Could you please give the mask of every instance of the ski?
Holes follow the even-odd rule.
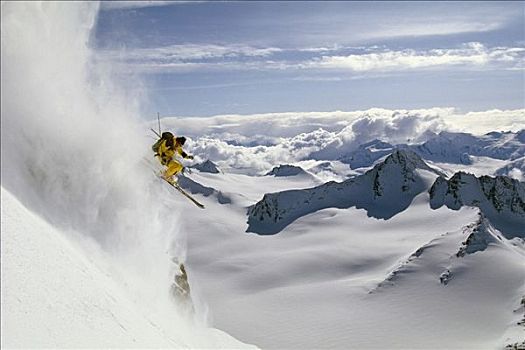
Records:
[[[174,184],[165,179],[161,176],[159,176],[160,178],[170,185],[176,189],[182,194],[190,200],[197,206],[202,209],[205,209],[205,206],[199,202],[190,195],[185,191],[177,184]]]
[[[151,168],[155,175],[173,187],[190,200],[197,206],[202,209],[205,209],[205,206],[199,202],[185,191],[177,184],[173,184],[168,181],[162,177],[159,173],[159,169],[148,159],[144,157],[144,161],[147,165],[147,166]]]

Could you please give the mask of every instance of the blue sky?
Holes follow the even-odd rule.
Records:
[[[323,111],[367,109],[372,107],[403,108],[455,107],[462,111],[525,108],[525,2],[262,2],[122,2],[102,3],[91,44],[96,50],[98,59],[110,61],[121,77],[140,78],[149,97],[145,110],[146,114],[198,116],[295,111]]]

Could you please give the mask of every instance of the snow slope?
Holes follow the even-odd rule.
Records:
[[[312,188],[306,183],[299,184],[296,177],[257,177],[227,173],[219,174],[195,173],[188,175],[195,181],[211,186],[242,200],[222,204],[215,198],[196,195],[208,208],[205,216],[194,210],[185,210],[183,230],[189,232],[187,265],[199,288],[199,294],[209,303],[211,323],[242,340],[266,348],[369,348],[500,349],[509,344],[521,344],[525,338],[525,329],[518,324],[525,316],[520,304],[525,292],[525,245],[523,240],[511,233],[498,230],[476,205],[491,215],[482,201],[484,190],[463,189],[469,198],[480,197],[474,206],[432,208],[429,189],[441,171],[429,167],[414,153],[404,150],[395,152],[368,172],[349,182],[355,187],[354,199],[335,188],[343,184],[328,183]],[[272,235],[250,235],[251,216],[246,215],[246,207],[255,208],[261,197],[270,198],[269,192],[274,192],[279,207],[294,215]],[[410,201],[391,217],[376,219],[364,210],[340,204],[350,201],[376,197],[378,193],[397,205],[404,192],[410,194]],[[483,181],[494,185],[495,198],[512,206],[521,195],[520,184],[510,179],[497,179],[485,177]],[[475,176],[469,175],[468,187],[477,184]],[[479,185],[491,194],[490,185]],[[311,199],[310,204],[304,202],[303,193]],[[311,204],[318,196],[321,206]],[[263,200],[271,211],[273,202]],[[520,215],[517,222],[525,222]],[[279,197],[285,194],[289,200]]]
[[[155,310],[154,306],[134,298],[132,293],[119,283],[108,267],[110,262],[103,253],[94,249],[87,256],[79,245],[69,240],[54,227],[24,207],[13,195],[2,188],[1,197],[1,231],[2,321],[2,348],[203,348],[243,348],[248,347],[220,331],[200,326],[185,318],[173,303],[171,310]]]
[[[357,209],[323,209],[297,219],[276,235],[266,236],[246,234],[246,216],[232,204],[222,205],[206,197],[207,215],[203,216],[189,209],[185,214],[189,223],[183,228],[191,233],[188,238],[188,267],[200,287],[200,293],[209,303],[213,324],[242,340],[251,342],[265,348],[458,348],[493,349],[520,339],[524,333],[519,329],[509,338],[510,331],[522,315],[514,313],[525,291],[525,248],[520,241],[496,240],[483,251],[461,257],[456,256],[472,232],[469,228],[479,220],[479,210],[465,207],[456,212],[443,207],[436,210],[430,209],[428,193],[424,192],[417,196],[406,210],[386,221],[369,218],[365,211]],[[234,179],[221,175],[225,187],[229,181],[232,191],[236,188]]]
[[[245,346],[218,330],[204,327],[205,321],[245,342],[268,348],[500,348],[523,340],[524,329],[516,324],[523,319],[522,299],[525,294],[525,249],[522,237],[503,230],[473,197],[450,210],[446,205],[431,207],[428,189],[440,172],[450,176],[458,170],[475,170],[476,176],[499,170],[517,173],[524,151],[523,133],[491,133],[480,137],[449,133],[435,134],[433,115],[419,116],[419,112],[375,110],[337,114],[335,119],[311,113],[306,131],[303,118],[276,116],[170,120],[162,126],[184,126],[189,132],[188,151],[218,164],[222,171],[217,173],[210,164],[180,179],[180,183],[207,206],[203,212],[153,175],[146,162],[152,141],[139,117],[142,89],[122,90],[109,67],[98,65],[88,44],[96,21],[98,4],[89,2],[2,2],[1,171],[2,347],[139,347],[236,348]],[[252,234],[247,208],[279,191],[287,197],[283,203],[295,206],[273,235]],[[179,263],[185,263],[192,304],[189,310],[171,298]],[[429,167],[416,154],[405,150],[388,157],[391,146],[414,138],[427,146],[423,151],[442,171]],[[298,165],[317,176],[260,176],[279,164]],[[359,150],[348,162],[364,167],[355,171],[342,162],[345,151]],[[318,201],[305,207],[304,193]],[[520,111],[512,130],[519,131]],[[320,181],[341,180],[344,185]],[[473,177],[467,185],[480,185]]]
[[[206,328],[206,304],[192,294],[190,308],[174,297],[174,288],[186,257],[185,234],[178,229],[180,202],[176,201],[170,188],[162,183],[144,163],[143,158],[150,155],[151,143],[139,119],[141,97],[122,88],[110,68],[93,61],[93,51],[89,44],[92,31],[95,27],[99,4],[95,2],[1,2],[1,178],[2,184],[1,249],[2,266],[1,335],[2,347],[47,348],[170,347],[200,348],[213,347],[245,347],[230,337],[212,328]],[[190,274],[185,278],[193,285]]]

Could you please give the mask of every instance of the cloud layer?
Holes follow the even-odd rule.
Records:
[[[99,54],[99,59],[119,64],[121,68],[131,71],[154,72],[177,72],[199,70],[229,70],[290,71],[301,72],[331,70],[353,72],[388,72],[412,70],[449,68],[462,69],[488,68],[493,69],[524,69],[525,47],[488,47],[476,41],[464,44],[457,48],[449,48],[425,50],[406,49],[402,50],[392,50],[385,47],[345,47],[341,46],[286,49],[275,47],[258,47],[241,45],[193,44],[163,46],[163,47],[108,50],[102,50]]]
[[[323,56],[322,58],[311,61],[302,65],[306,68],[314,68],[348,70],[359,72],[368,71],[385,71],[408,70],[423,69],[454,66],[475,67],[494,65],[508,66],[509,68],[513,68],[523,61],[525,48],[512,48],[504,47],[488,48],[480,43],[469,43],[458,49],[436,49],[425,51],[408,50],[375,52],[367,54],[355,54],[343,56]]]
[[[294,163],[313,158],[320,160],[334,160],[356,149],[359,145],[377,139],[391,143],[421,143],[442,130],[468,132],[476,134],[482,134],[492,131],[519,131],[525,127],[525,109],[505,111],[497,110],[459,114],[452,108],[435,108],[419,110],[392,110],[376,108],[363,111],[344,112],[276,113],[245,116],[241,115],[229,115],[204,118],[163,118],[163,128],[173,130],[176,134],[189,136],[190,140],[188,147],[200,160],[209,159],[224,167],[244,169],[249,173],[256,174],[266,172],[276,165],[286,163]]]

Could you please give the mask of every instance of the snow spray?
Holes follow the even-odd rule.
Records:
[[[99,4],[92,2],[2,2],[1,91],[1,149],[2,163],[1,174],[2,186],[13,194],[30,209],[43,217],[85,249],[92,249],[88,254],[95,262],[97,254],[106,257],[113,274],[134,293],[137,300],[147,300],[158,305],[158,310],[175,310],[166,306],[173,278],[173,258],[184,259],[186,246],[177,243],[179,239],[177,205],[166,186],[162,186],[148,168],[141,165],[141,159],[151,155],[148,131],[139,119],[141,95],[131,93],[118,84],[109,67],[93,59],[94,52],[90,47],[90,40],[96,21]]]

